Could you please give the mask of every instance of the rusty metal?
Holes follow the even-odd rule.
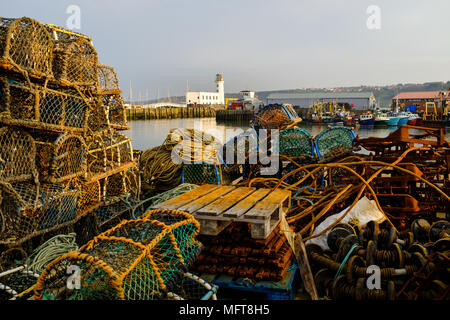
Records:
[[[204,247],[193,268],[201,273],[220,273],[240,277],[245,277],[256,280],[263,280],[280,281],[288,270],[293,260],[293,253],[286,239],[281,233],[278,226],[267,239],[261,240],[256,240],[251,238],[250,230],[248,225],[240,223],[233,223],[218,236],[199,236],[199,240],[203,243]]]

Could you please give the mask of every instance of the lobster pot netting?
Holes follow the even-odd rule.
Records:
[[[53,72],[56,79],[74,85],[86,87],[93,87],[97,85],[98,75],[97,66],[98,62],[97,53],[89,40],[81,37],[70,38],[64,37],[64,33],[57,33],[57,39],[54,39],[54,49]]]
[[[172,289],[170,293],[168,293],[168,298],[171,300],[207,300],[211,298],[215,301],[217,299],[215,295],[218,287],[189,272],[185,272],[181,281],[177,283],[176,287]]]
[[[145,300],[163,298],[167,292],[181,279],[182,273],[187,267],[186,261],[180,253],[184,250],[183,245],[191,246],[198,243],[195,238],[199,231],[199,224],[193,217],[185,213],[176,211],[166,211],[165,214],[180,218],[178,223],[166,224],[154,219],[150,216],[134,220],[124,221],[113,228],[99,235],[82,247],[77,251],[69,253],[58,258],[48,265],[36,283],[34,299],[66,299],[71,300],[112,299]],[[79,267],[80,283],[79,288],[68,288],[67,283],[68,278],[67,269],[74,266]],[[179,234],[184,234],[186,238],[182,243],[176,240],[175,231]]]
[[[51,38],[44,26],[40,23],[27,17],[16,19],[0,18],[0,57],[3,67],[10,68],[16,71],[24,72],[37,77],[52,77],[52,60],[53,44]]]
[[[98,86],[97,91],[99,94],[108,93],[120,93],[119,80],[117,74],[112,67],[99,63],[98,66]]]
[[[12,185],[2,184],[0,192],[1,197],[0,210],[0,231],[1,236],[0,243],[8,243],[20,241],[45,232],[50,229],[69,222],[76,219],[79,191],[71,188],[55,184],[43,184],[39,186],[32,183],[25,182]]]
[[[286,156],[290,157],[299,158],[303,158],[309,160],[313,159],[314,155],[314,151],[312,138],[309,132],[303,129],[299,128],[291,128],[282,131],[279,136],[279,153]]]
[[[38,129],[58,131],[85,132],[89,108],[88,102],[77,91],[69,90],[60,90],[58,91],[46,88],[38,84],[29,84],[23,81],[5,77],[0,77],[0,121],[6,124],[19,125]]]
[[[343,154],[352,150],[353,146],[353,141],[355,137],[354,133],[351,129],[343,127],[333,127],[323,131],[315,138],[316,150],[317,154],[319,158],[323,158],[332,157],[336,155]]]
[[[7,182],[19,182],[33,179],[37,174],[35,162],[36,148],[34,140],[28,132],[16,130],[8,127],[0,128],[0,180]]]
[[[138,167],[134,166],[125,170],[112,175],[105,178],[105,193],[106,199],[117,196],[121,197],[125,196],[133,199],[137,199],[139,190],[139,173],[137,168]]]
[[[109,126],[108,114],[106,109],[104,105],[102,103],[100,98],[99,97],[94,100],[95,102],[95,107],[91,111],[88,118],[88,127],[90,131],[94,132],[98,132],[107,129]]]
[[[79,210],[83,212],[85,210],[98,203],[102,200],[102,196],[101,187],[100,181],[85,181],[77,178],[74,182],[75,187],[81,192],[79,200]]]
[[[220,165],[216,165],[207,163],[192,163],[190,164],[186,164],[183,166],[182,177],[182,183],[201,184],[205,183],[210,184],[222,184],[223,179],[222,176],[222,170]]]
[[[119,94],[110,94],[106,95],[102,95],[101,100],[104,107],[108,116],[109,126],[118,130],[128,130],[129,128],[127,122],[124,104]]]
[[[14,297],[33,286],[36,282],[39,275],[29,270],[23,269],[0,277],[0,300],[8,300]],[[29,298],[30,294],[24,295]]]
[[[131,139],[124,136],[113,130],[91,135],[88,142],[87,160],[88,166],[86,176],[88,179],[99,173],[111,171],[121,166],[128,165],[134,161]]]
[[[37,151],[36,156],[36,161],[39,172],[42,178],[42,180],[54,183],[65,181],[73,178],[82,176],[86,173],[85,155],[84,155],[86,148],[84,140],[81,136],[70,134],[63,134],[56,138],[49,136],[36,137],[36,147]]]
[[[262,129],[278,129],[289,124],[292,119],[298,118],[297,114],[293,108],[285,105],[274,104],[272,105],[268,105],[258,111],[255,115],[252,121],[253,128],[257,130]]]

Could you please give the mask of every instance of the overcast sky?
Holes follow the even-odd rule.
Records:
[[[392,84],[410,82],[448,81],[450,71],[450,0],[411,0],[407,1],[361,0],[308,0],[125,0],[121,1],[107,0],[66,1],[62,0],[14,0],[0,2],[0,15],[7,17],[27,16],[43,22],[66,26],[69,15],[65,11],[70,4],[78,5],[81,11],[81,33],[91,36],[101,62],[113,66],[119,75],[123,96],[127,99],[131,79],[134,98],[145,97],[148,88],[150,98],[156,98],[158,87],[162,98],[170,88],[170,95],[184,95],[187,80],[192,91],[214,90],[214,77],[217,72],[223,72],[226,92],[236,92],[246,89],[255,91],[312,87],[325,87]],[[365,11],[371,4],[380,7],[380,29],[369,29],[366,24],[371,15]]]

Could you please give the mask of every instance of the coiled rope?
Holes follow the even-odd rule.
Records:
[[[69,252],[78,250],[78,246],[75,241],[76,237],[76,233],[70,233],[66,235],[59,235],[55,236],[44,243],[33,251],[31,255],[27,259],[27,269],[28,269],[38,274],[41,274],[48,264],[55,259],[60,256]]]

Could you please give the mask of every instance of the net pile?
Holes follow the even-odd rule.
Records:
[[[127,128],[118,77],[112,68],[99,63],[96,51],[88,37],[54,25],[43,24],[28,18],[12,19],[0,18],[0,127],[0,247],[0,255],[4,248],[19,246],[31,251],[35,244],[30,240],[39,234],[45,236],[71,228],[98,230],[97,225],[77,228],[76,223],[106,223],[107,217],[118,217],[122,213],[130,212],[139,199],[140,179],[130,139],[120,134],[117,130]],[[83,239],[91,239],[96,234],[90,234]],[[105,216],[104,211],[115,213]],[[90,216],[96,219],[88,219],[84,216]]]
[[[178,283],[187,267],[191,264],[198,254],[201,247],[200,243],[195,239],[199,231],[199,224],[191,215],[178,211],[154,210],[146,213],[139,219],[124,221],[113,228],[101,234],[76,251],[71,252],[58,258],[48,265],[37,281],[34,298],[43,299],[89,300],[93,299],[110,300],[120,299],[139,300],[158,299],[165,298],[168,292]],[[79,268],[80,281],[79,288],[69,289],[66,284],[70,275],[66,272],[72,265]]]

